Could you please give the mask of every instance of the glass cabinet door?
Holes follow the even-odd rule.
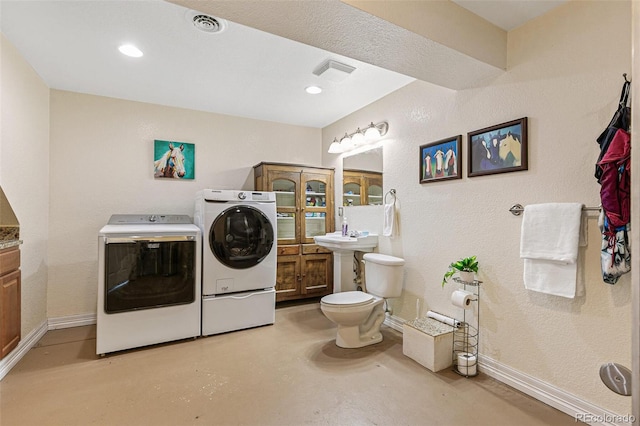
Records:
[[[327,194],[331,194],[332,188],[327,176],[319,174],[304,174],[301,180],[301,187],[304,192],[303,195],[302,212],[304,216],[301,227],[302,243],[314,243],[313,236],[326,234],[330,228],[329,215],[327,209]]]
[[[382,205],[383,194],[382,183],[372,179],[369,183],[367,190],[367,205]]]
[[[277,236],[278,244],[294,244],[298,242],[298,232],[296,222],[298,207],[298,198],[297,189],[299,186],[299,178],[287,172],[286,176],[274,173],[269,175],[270,186],[272,191],[275,192],[276,198],[277,220]]]
[[[361,178],[345,177],[343,181],[343,206],[357,206],[362,205],[361,195],[362,193]]]

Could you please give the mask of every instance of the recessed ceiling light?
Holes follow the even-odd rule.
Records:
[[[317,86],[309,86],[305,88],[305,91],[310,94],[318,94],[322,92],[322,88],[321,88]]]
[[[124,44],[126,45],[122,45],[118,48],[121,53],[127,56],[133,57],[137,58],[143,56],[143,52],[133,45],[129,44]]]

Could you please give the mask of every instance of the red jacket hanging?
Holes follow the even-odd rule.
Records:
[[[630,136],[628,132],[622,129],[618,129],[615,134],[606,152],[598,164],[602,170],[602,175],[600,179],[601,187],[601,199],[602,207],[606,214],[609,222],[609,230],[612,231],[616,228],[630,223]]]

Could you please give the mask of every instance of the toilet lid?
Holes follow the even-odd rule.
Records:
[[[349,291],[347,292],[343,292],[331,294],[323,297],[321,300],[322,303],[332,305],[341,305],[358,306],[367,304],[374,300],[374,298],[372,295],[365,293],[361,291]]]
[[[400,266],[405,264],[405,259],[378,253],[366,253],[363,257],[364,262],[369,261],[380,264],[384,265]]]

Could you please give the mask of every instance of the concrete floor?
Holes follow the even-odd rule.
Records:
[[[102,358],[95,355],[95,326],[49,331],[0,383],[0,422],[1,426],[36,425],[348,425],[575,425],[574,419],[482,374],[467,379],[447,369],[434,374],[402,354],[402,334],[383,325],[384,342],[361,349],[340,349],[335,344],[335,326],[322,315],[317,302],[277,308],[275,325],[115,353]]]

